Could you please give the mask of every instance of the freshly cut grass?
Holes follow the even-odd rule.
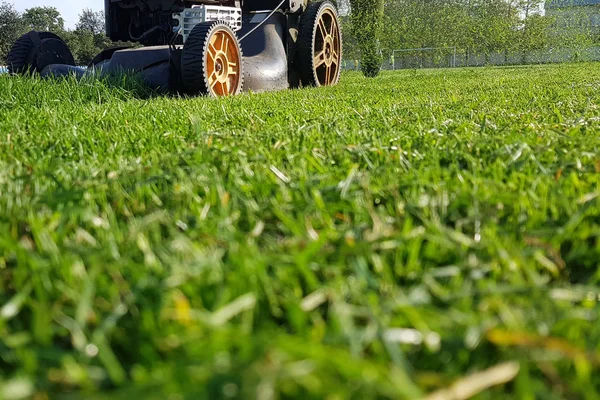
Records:
[[[156,97],[126,83],[124,89],[100,82],[44,81],[0,75],[0,398],[28,398],[283,398],[447,398],[476,395],[481,399],[594,399],[600,397],[600,297],[598,264],[600,259],[600,63],[553,66],[394,72],[372,80],[347,72],[338,87],[244,95],[220,100]]]

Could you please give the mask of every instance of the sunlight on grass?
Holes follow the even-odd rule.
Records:
[[[15,398],[72,393],[90,399],[95,391],[110,390],[111,398],[165,398],[178,392],[188,398],[413,398],[463,393],[489,398],[594,398],[600,394],[599,361],[600,160],[599,63],[555,66],[390,72],[372,80],[347,72],[338,87],[243,95],[225,99],[156,97],[125,81],[125,88],[101,82],[46,81],[0,76],[0,357],[3,367],[1,398]]]

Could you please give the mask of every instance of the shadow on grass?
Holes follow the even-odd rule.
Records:
[[[9,86],[13,83],[26,81],[27,85],[16,84],[11,86],[18,87],[22,94],[26,94],[30,89],[43,96],[50,94],[67,99],[86,99],[92,102],[104,99],[135,100],[146,100],[158,97],[178,97],[183,96],[175,92],[171,91],[168,87],[152,88],[145,83],[141,74],[137,72],[123,72],[101,76],[99,73],[89,72],[82,76],[72,73],[62,76],[49,76],[43,77],[39,74],[11,75],[7,74],[0,76],[0,80],[6,82]]]

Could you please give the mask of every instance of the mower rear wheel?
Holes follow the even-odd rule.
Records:
[[[338,14],[335,6],[329,1],[311,2],[301,17],[299,24],[299,34],[297,43],[298,49],[298,61],[301,83],[306,86],[331,86],[338,83],[341,71],[342,49],[342,38]]]
[[[240,43],[235,33],[226,23],[220,21],[197,24],[188,37],[184,46],[181,57],[181,72],[183,91],[192,94],[201,94],[216,97],[235,95],[241,92],[243,84],[243,63]]]
[[[38,32],[32,31],[18,38],[7,55],[7,61],[9,72],[15,74],[24,74],[32,72],[41,72],[47,65],[54,64],[76,65],[74,59],[66,44],[61,38],[54,34],[49,32]]]

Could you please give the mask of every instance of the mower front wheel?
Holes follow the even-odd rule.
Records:
[[[243,84],[243,64],[241,46],[235,33],[225,22],[217,21],[197,24],[193,29],[185,42],[181,56],[181,81],[183,91],[190,94],[198,94],[216,97],[235,95],[241,92]]]

